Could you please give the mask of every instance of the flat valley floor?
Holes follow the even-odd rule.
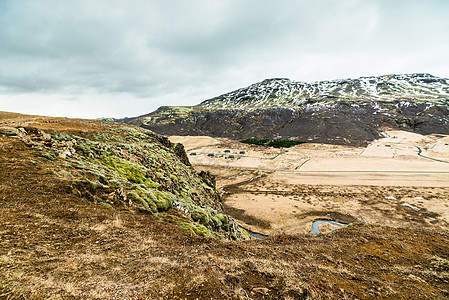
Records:
[[[245,144],[224,138],[189,136],[171,136],[170,141],[184,144],[190,160],[197,170],[210,171],[217,178],[217,188],[221,191],[226,212],[238,220],[241,226],[255,232],[270,235],[280,233],[296,234],[309,232],[314,219],[327,219],[347,223],[357,222],[402,227],[418,227],[449,230],[449,136],[436,134],[427,136],[401,131],[385,131],[385,138],[375,141],[363,148],[346,146],[308,143],[285,149],[279,149]],[[327,232],[337,228],[323,223],[320,227],[321,232]]]

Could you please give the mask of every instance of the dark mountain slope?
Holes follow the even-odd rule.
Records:
[[[436,133],[449,134],[449,80],[426,74],[412,74],[408,75],[397,75],[317,82],[311,84],[291,81],[287,79],[270,79],[203,102],[194,107],[162,107],[152,113],[125,121],[167,135],[207,135],[242,139],[251,137],[266,138],[292,138],[300,140],[311,140],[318,142],[344,144],[364,144],[380,136],[380,131],[386,128],[408,130],[423,134]]]

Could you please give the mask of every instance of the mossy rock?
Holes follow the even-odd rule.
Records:
[[[229,225],[227,216],[218,212],[212,209],[210,219],[211,220],[211,224],[216,228],[221,228],[225,230],[225,231],[229,231]]]
[[[210,223],[210,218],[206,210],[203,209],[199,207],[197,207],[192,213],[191,211],[191,216],[194,221],[198,221],[202,224],[206,226]]]
[[[156,213],[157,211],[157,206],[151,200],[150,202],[145,199],[139,195],[136,191],[132,191],[128,193],[127,194],[127,198],[136,203],[138,203],[142,205],[141,209],[145,211]]]
[[[216,201],[216,194],[214,178],[203,172],[199,174],[189,166],[188,159],[182,146],[173,144],[167,139],[141,129],[124,126],[97,131],[82,131],[79,136],[62,133],[52,132],[52,138],[59,141],[75,141],[71,147],[75,148],[75,154],[65,160],[74,168],[85,175],[68,187],[68,192],[73,193],[109,208],[118,204],[114,197],[114,202],[106,200],[115,196],[114,191],[120,188],[126,195],[119,194],[126,203],[130,201],[134,207],[142,211],[162,215],[172,207],[174,203],[179,203],[184,210],[183,219],[183,229],[193,234],[203,236],[213,236],[227,230],[226,237],[233,232],[240,239],[241,235],[235,227],[230,228],[230,219],[225,215],[219,213],[220,208]],[[58,159],[53,150],[48,154],[39,154],[50,159]],[[180,109],[179,113],[186,113],[191,109]],[[62,147],[63,143],[58,143],[56,147]],[[192,220],[187,221],[190,213]],[[180,224],[176,220],[173,224]]]
[[[99,158],[94,160],[101,164],[124,177],[130,181],[135,183],[142,184],[149,183],[150,180],[144,175],[147,173],[145,169],[135,163],[130,162],[124,159],[113,156],[104,155]]]
[[[185,231],[192,234],[200,236],[204,236],[211,237],[212,235],[211,231],[206,227],[200,224],[193,222],[180,222],[179,225],[180,228]]]
[[[74,144],[74,148],[77,152],[81,152],[83,156],[89,157],[91,154],[95,154],[98,152],[97,149],[97,144],[93,142],[87,141],[79,141],[75,146]]]
[[[139,187],[135,190],[129,193],[130,199],[142,203],[145,209],[154,213],[166,211],[173,206],[173,203],[175,199],[175,196],[167,192],[160,191],[152,189],[144,189]]]
[[[156,205],[158,210],[161,211],[165,211],[172,207],[175,199],[175,196],[167,192],[166,192],[155,190],[153,193],[155,197],[153,201]]]
[[[124,134],[128,136],[135,137],[135,138],[144,139],[148,138],[149,137],[136,128],[125,126],[123,127],[121,127],[112,129],[112,131],[119,133]]]
[[[212,224],[215,228],[220,228],[224,225],[223,224],[220,218],[218,218],[215,214],[213,217],[212,215],[210,219]]]

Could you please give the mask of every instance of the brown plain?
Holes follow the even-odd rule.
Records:
[[[199,169],[206,170],[217,176],[217,186],[222,189],[225,207],[245,228],[265,234],[295,233],[306,233],[310,230],[312,221],[319,218],[332,219],[344,222],[357,222],[383,225],[448,229],[449,219],[449,136],[437,135],[426,136],[402,131],[386,131],[387,137],[378,140],[363,148],[345,146],[307,143],[293,147],[276,157],[280,153],[279,149],[244,144],[227,139],[206,137],[171,137],[172,142],[180,142],[184,144],[188,152],[197,154],[190,156],[191,163]],[[235,159],[217,156],[209,157],[205,154],[212,153],[222,155],[225,150],[230,150],[230,154],[238,155],[240,151],[245,151],[245,155]],[[417,155],[421,148],[421,156]]]

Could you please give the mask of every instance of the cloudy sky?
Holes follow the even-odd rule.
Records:
[[[428,73],[445,78],[449,77],[449,0],[166,0],[0,0],[0,110],[43,115],[92,118],[136,116],[150,112],[163,105],[193,105],[212,97],[273,77],[285,77],[298,81],[314,81],[396,73]]]

